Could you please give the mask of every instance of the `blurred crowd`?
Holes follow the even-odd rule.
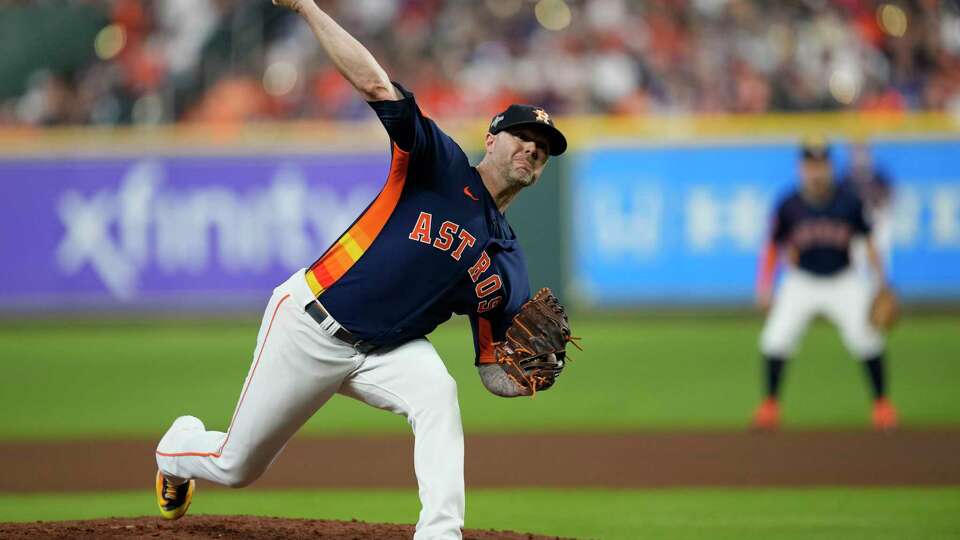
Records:
[[[394,79],[416,92],[422,108],[431,116],[486,116],[510,102],[538,103],[560,113],[647,114],[837,110],[944,110],[960,115],[960,0],[318,0],[325,9],[373,52]],[[325,58],[308,28],[298,17],[263,0],[0,0],[0,39],[5,52],[0,65],[0,124],[14,125],[112,124],[303,119],[350,119],[366,112],[366,107]]]

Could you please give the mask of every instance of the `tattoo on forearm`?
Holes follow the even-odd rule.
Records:
[[[529,395],[529,391],[525,388],[521,386],[505,373],[499,365],[491,364],[478,366],[478,372],[485,387],[493,394],[503,397],[516,397]]]

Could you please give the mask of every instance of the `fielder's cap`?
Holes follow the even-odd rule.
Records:
[[[550,148],[550,155],[557,156],[563,154],[568,146],[565,136],[556,128],[550,115],[542,108],[529,105],[513,104],[492,119],[489,130],[492,135],[508,129],[522,127],[528,127],[541,130],[547,137]]]
[[[801,147],[801,154],[804,160],[819,161],[828,161],[830,158],[830,150],[826,139],[819,137],[811,137],[803,140]]]

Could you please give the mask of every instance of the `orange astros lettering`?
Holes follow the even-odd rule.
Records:
[[[476,283],[480,275],[488,269],[491,264],[491,260],[486,251],[484,251],[474,265],[470,268],[468,272],[472,282]]]
[[[457,224],[446,220],[441,226],[438,232],[439,236],[433,243],[434,247],[443,251],[449,250],[454,240],[454,235],[459,228]]]
[[[425,212],[421,212],[415,225],[408,237],[409,239],[428,244],[431,244],[431,228],[432,214]]]
[[[461,240],[455,250],[450,254],[453,259],[459,261],[466,248],[475,246],[476,238],[465,229],[461,229],[459,225],[450,221],[444,221],[439,229],[435,240],[432,232],[432,214],[425,212],[420,212],[416,222],[408,236],[410,240],[430,245],[441,251],[449,251],[457,239]]]

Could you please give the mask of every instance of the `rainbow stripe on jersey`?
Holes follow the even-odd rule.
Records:
[[[410,154],[394,144],[390,171],[385,185],[377,197],[353,224],[306,272],[306,280],[313,294],[318,297],[340,279],[363,255],[383,229],[397,205],[405,184],[410,158]]]

